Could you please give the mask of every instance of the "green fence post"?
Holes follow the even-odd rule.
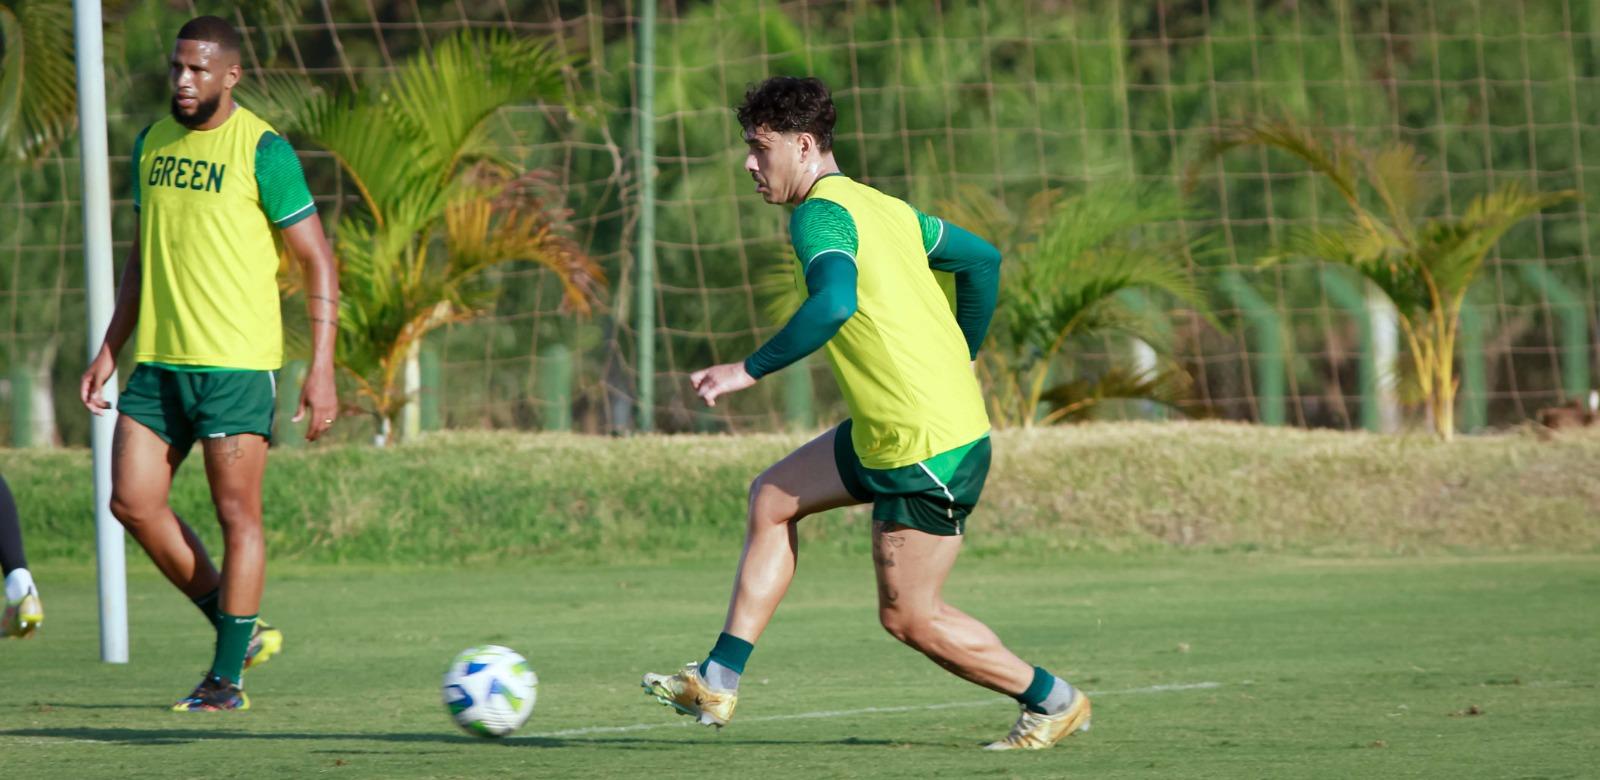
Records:
[[[418,402],[420,406],[420,429],[425,432],[436,431],[442,428],[440,408],[441,382],[441,366],[438,351],[432,347],[424,346],[421,350],[419,357],[421,377]]]
[[[540,368],[538,376],[538,394],[542,404],[543,430],[564,432],[572,429],[573,362],[571,350],[564,344],[556,343],[540,351]]]
[[[1230,271],[1222,275],[1220,281],[1223,289],[1239,308],[1247,322],[1255,343],[1255,395],[1260,423],[1273,426],[1283,425],[1286,420],[1285,388],[1286,384],[1284,338],[1281,317],[1238,273]]]
[[[1379,397],[1378,369],[1374,350],[1372,321],[1367,306],[1367,301],[1360,287],[1332,268],[1324,268],[1321,272],[1323,286],[1330,299],[1358,324],[1360,339],[1360,349],[1358,367],[1358,384],[1360,399],[1360,424],[1366,430],[1376,432],[1382,430],[1382,418]]]
[[[290,360],[277,373],[276,393],[277,391],[273,444],[278,447],[297,448],[305,445],[304,433],[305,429],[304,421],[299,424],[293,423],[292,419],[298,408],[301,388],[307,373],[307,364],[301,360]]]
[[[815,427],[814,398],[814,386],[811,371],[811,359],[807,357],[790,366],[784,371],[783,392],[785,419],[788,428],[794,431],[809,430]]]
[[[1563,400],[1585,399],[1590,389],[1590,368],[1588,350],[1588,311],[1580,296],[1569,289],[1562,280],[1543,266],[1529,264],[1519,266],[1520,276],[1543,295],[1560,324],[1559,331]]]
[[[1487,427],[1487,408],[1488,404],[1485,345],[1485,308],[1468,301],[1461,307],[1458,337],[1458,353],[1461,369],[1461,389],[1458,395],[1456,417],[1459,430],[1464,433],[1474,433]]]
[[[12,435],[12,446],[19,448],[33,447],[32,421],[33,373],[23,360],[13,364],[9,372],[12,396],[11,411]]]

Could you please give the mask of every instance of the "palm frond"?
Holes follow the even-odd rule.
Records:
[[[1127,308],[1117,297],[1126,291],[1137,290],[1167,296],[1199,309],[1205,309],[1204,295],[1182,262],[1182,243],[1167,242],[1134,248],[1118,247],[1084,253],[1052,264],[1038,258],[1008,280],[1002,306],[1013,343],[1033,343],[1045,346],[1069,336],[1111,326],[1107,313]],[[1126,318],[1116,315],[1117,329],[1124,330],[1123,321],[1149,324],[1148,318]],[[1149,335],[1144,330],[1135,335]]]
[[[1511,181],[1492,192],[1475,197],[1459,219],[1453,220],[1436,220],[1427,226],[1424,241],[1420,242],[1414,262],[1420,272],[1426,275],[1443,301],[1458,301],[1472,284],[1487,255],[1511,227],[1541,210],[1577,197],[1573,191],[1530,192],[1519,182]]]
[[[1454,355],[1460,308],[1488,253],[1515,224],[1543,209],[1576,197],[1574,192],[1530,192],[1515,180],[1473,200],[1459,218],[1420,219],[1428,199],[1423,187],[1424,161],[1412,146],[1393,142],[1374,152],[1361,149],[1346,137],[1331,133],[1327,143],[1309,129],[1289,119],[1253,119],[1222,134],[1210,149],[1213,155],[1239,146],[1256,145],[1279,149],[1298,157],[1343,193],[1351,212],[1342,225],[1293,231],[1288,243],[1265,262],[1296,254],[1350,267],[1369,279],[1389,297],[1400,317],[1400,329],[1410,349],[1418,389],[1426,399],[1437,432],[1447,440],[1453,435]],[[1368,210],[1358,198],[1358,172],[1383,204],[1380,211]]]
[[[1233,150],[1248,146],[1259,146],[1277,150],[1300,160],[1331,183],[1349,204],[1359,204],[1357,168],[1354,158],[1357,150],[1352,140],[1343,136],[1335,136],[1326,142],[1309,126],[1287,115],[1251,117],[1223,128],[1190,166],[1188,176],[1191,182],[1197,177],[1199,167]]]
[[[1414,210],[1427,202],[1423,186],[1424,160],[1414,147],[1408,144],[1394,142],[1386,145],[1375,154],[1363,158],[1370,182],[1388,214],[1388,224],[1401,239],[1410,244],[1415,242]]]
[[[1179,410],[1178,404],[1189,397],[1192,382],[1186,373],[1170,366],[1153,371],[1140,373],[1115,366],[1098,377],[1076,379],[1059,384],[1044,391],[1041,397],[1049,410],[1041,420],[1043,424],[1079,421],[1090,418],[1095,411],[1112,401],[1146,401],[1155,403],[1175,411]]]
[[[588,316],[600,302],[599,291],[607,280],[596,262],[577,247],[566,228],[567,212],[549,208],[539,185],[543,178],[538,171],[508,181],[496,166],[483,165],[465,179],[465,189],[446,207],[444,222],[447,256],[446,277],[452,291],[470,291],[470,285],[492,266],[519,261],[532,262],[551,270],[563,288],[562,310]]]
[[[986,189],[973,185],[961,185],[951,197],[941,199],[935,203],[936,215],[990,241],[1005,255],[1011,255],[1021,249],[1026,242],[1040,233],[1064,194],[1058,189],[1044,189],[1030,197],[1022,214],[1017,214],[1002,200]]]
[[[321,86],[302,76],[270,71],[251,71],[235,87],[234,94],[237,101],[265,119],[280,131],[289,134],[309,133],[309,127],[319,127],[323,116],[335,109],[330,103],[334,100],[333,96]]]
[[[541,173],[521,173],[507,153],[491,144],[484,125],[498,110],[521,101],[561,99],[565,85],[558,60],[546,45],[498,33],[463,32],[404,65],[389,82],[357,93],[330,94],[296,78],[267,77],[246,88],[241,98],[285,131],[304,136],[331,152],[360,192],[366,208],[349,213],[338,226],[336,249],[341,265],[341,315],[337,361],[354,382],[367,409],[388,419],[409,400],[397,385],[413,344],[440,325],[470,320],[491,309],[499,291],[491,279],[494,268],[515,262],[532,262],[553,273],[563,288],[562,310],[586,315],[599,306],[606,278],[596,262],[580,250],[569,234],[569,212],[557,207]]]
[[[0,98],[0,154],[14,161],[27,162],[39,159],[57,147],[76,128],[76,76],[71,4],[46,0],[23,0],[19,2],[0,2]]]
[[[1375,227],[1373,222],[1358,222],[1352,220],[1336,226],[1319,226],[1292,230],[1284,245],[1286,253],[1268,259],[1275,262],[1289,256],[1304,257],[1332,264],[1346,266],[1369,279],[1387,295],[1400,312],[1427,312],[1432,304],[1426,280],[1418,272],[1412,257],[1418,250],[1403,246],[1392,231]]]
[[[414,164],[444,176],[453,170],[463,155],[482,151],[484,122],[503,107],[528,100],[562,101],[566,89],[561,74],[562,63],[548,43],[516,37],[499,30],[487,32],[464,31],[446,39],[428,55],[419,56],[401,66],[381,98],[391,121],[406,126],[408,136],[418,139]]]
[[[1138,231],[1153,224],[1176,221],[1186,214],[1174,195],[1164,190],[1114,183],[1101,186],[1087,193],[1059,201],[1039,234],[1032,255],[1054,265],[1070,264],[1093,249],[1104,246],[1114,239],[1136,241]]]

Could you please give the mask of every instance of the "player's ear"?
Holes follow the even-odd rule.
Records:
[[[800,159],[801,163],[812,162],[817,155],[818,149],[817,140],[815,136],[806,132],[802,132],[797,135],[797,143],[799,147]]]
[[[230,89],[236,86],[242,78],[242,68],[240,64],[236,62],[228,66],[225,73],[224,82],[225,88]]]

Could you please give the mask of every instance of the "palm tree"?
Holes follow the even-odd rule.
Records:
[[[52,151],[76,128],[76,99],[72,9],[69,3],[46,0],[0,0],[0,152],[11,162],[32,163]]]
[[[379,443],[386,442],[396,416],[414,398],[402,384],[407,362],[415,363],[422,338],[434,328],[483,316],[497,293],[488,272],[513,260],[533,262],[555,274],[564,290],[563,308],[581,315],[592,311],[605,280],[598,266],[566,235],[566,213],[549,206],[540,174],[525,172],[501,154],[490,133],[489,120],[503,107],[527,101],[559,102],[566,99],[561,62],[547,45],[505,33],[459,32],[401,66],[376,89],[334,95],[288,77],[271,77],[247,99],[287,132],[301,134],[331,152],[359,192],[364,207],[342,218],[337,228],[336,252],[341,266],[341,312],[337,362],[355,386],[362,409],[378,418]]]
[[[1295,231],[1279,253],[1264,260],[1274,262],[1292,254],[1350,267],[1373,282],[1394,303],[1411,356],[1417,383],[1436,434],[1447,441],[1453,438],[1455,394],[1454,357],[1462,304],[1489,251],[1513,225],[1546,208],[1578,196],[1573,191],[1529,192],[1519,181],[1510,181],[1473,199],[1457,217],[1423,217],[1432,199],[1424,184],[1425,161],[1412,146],[1397,141],[1374,147],[1360,145],[1351,135],[1312,129],[1290,117],[1253,117],[1223,130],[1201,157],[1203,162],[1245,145],[1277,150],[1302,161],[1336,191],[1351,212],[1340,224]]]
[[[8,166],[34,166],[54,152],[76,127],[76,88],[71,4],[47,0],[0,0],[0,156]],[[28,396],[29,420],[14,420],[13,425],[26,425],[13,440],[44,446],[56,441],[55,407],[50,377],[62,339],[56,333],[17,347],[19,354],[6,355],[11,365],[12,392]],[[60,296],[35,296],[23,303],[25,317],[35,322],[54,322],[59,317]],[[61,279],[37,278],[37,274],[56,276],[60,269],[24,268],[22,274],[37,279],[37,286],[60,285]],[[22,263],[22,257],[11,257],[11,263]],[[23,224],[12,228],[23,233]]]
[[[1136,304],[1131,294],[1160,295],[1203,309],[1205,298],[1188,271],[1186,258],[1196,244],[1162,237],[1156,225],[1178,219],[1183,212],[1174,195],[1114,182],[1069,198],[1051,189],[1032,197],[1022,216],[1014,216],[1004,203],[982,190],[964,189],[939,205],[941,215],[994,241],[1006,258],[1001,297],[989,348],[980,355],[980,368],[991,388],[991,413],[997,425],[1033,426],[1083,418],[1109,400],[1151,400],[1171,406],[1187,391],[1187,377],[1173,365],[1146,372],[1114,366],[1091,379],[1080,374],[1078,362],[1068,347],[1111,334],[1129,335],[1163,351],[1170,351],[1160,316]],[[1058,370],[1066,379],[1050,383]]]

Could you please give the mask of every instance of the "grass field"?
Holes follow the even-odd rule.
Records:
[[[1010,701],[959,682],[888,638],[875,626],[870,568],[865,558],[829,556],[803,561],[800,580],[750,662],[738,717],[723,733],[692,727],[641,695],[637,676],[699,657],[717,633],[734,551],[729,560],[666,566],[496,566],[469,568],[288,564],[274,568],[264,613],[288,633],[286,653],[248,676],[256,707],[248,713],[176,715],[162,708],[196,681],[209,660],[209,634],[196,611],[154,576],[143,558],[131,559],[132,664],[117,667],[97,663],[93,572],[82,563],[42,568],[48,622],[37,640],[0,642],[0,762],[6,778],[261,777],[429,778],[434,777],[1414,777],[1573,778],[1594,776],[1600,749],[1600,557],[1323,559],[1233,554],[1085,555],[965,560],[947,590],[953,602],[987,619],[1024,657],[1052,667],[1096,694],[1094,731],[1043,754],[988,754],[976,746],[1005,732],[1016,711]],[[455,732],[438,700],[438,678],[453,653],[492,640],[528,654],[542,679],[538,710],[520,735],[498,743]]]

